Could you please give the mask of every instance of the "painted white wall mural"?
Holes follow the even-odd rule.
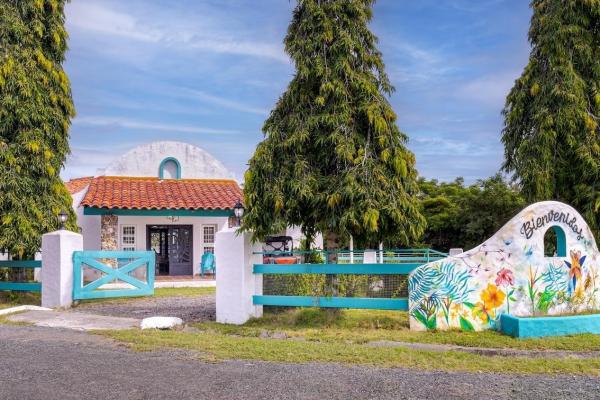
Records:
[[[598,267],[600,256],[592,233],[581,215],[572,207],[556,201],[547,201],[530,205],[511,220],[492,237],[472,250],[424,265],[413,271],[409,278],[409,309],[411,330],[451,329],[480,330],[496,328],[502,313],[521,316],[565,314],[587,312],[598,309],[600,302],[600,278]],[[556,233],[556,253],[548,257],[544,253],[544,237],[550,228]]]

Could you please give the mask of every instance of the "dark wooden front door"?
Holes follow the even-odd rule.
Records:
[[[171,226],[169,232],[169,261],[170,275],[192,275],[193,271],[192,244],[192,226]]]
[[[156,268],[157,275],[169,275],[174,276],[193,275],[193,227],[190,225],[151,225],[147,227],[147,249],[155,251],[156,257]]]

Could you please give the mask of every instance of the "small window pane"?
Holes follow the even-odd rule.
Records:
[[[121,249],[125,251],[134,251],[136,247],[135,226],[130,225],[126,225],[121,227]]]
[[[213,226],[204,226],[203,229],[204,239],[204,243],[214,243],[215,239],[215,227]]]

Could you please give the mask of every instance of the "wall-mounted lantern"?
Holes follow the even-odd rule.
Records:
[[[66,228],[66,224],[68,217],[67,213],[63,210],[60,210],[62,211],[58,214],[58,218],[60,223],[60,230],[65,230]]]
[[[245,210],[244,206],[243,205],[240,200],[239,198],[233,208],[234,214],[237,220],[237,226],[241,226],[241,220],[244,214]]]

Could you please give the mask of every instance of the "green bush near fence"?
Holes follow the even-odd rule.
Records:
[[[263,279],[263,295],[298,296],[328,296],[328,293],[335,293],[336,297],[392,298],[407,297],[407,275],[365,275],[347,274],[335,275],[334,281],[334,290],[330,291],[326,275],[318,274],[285,275],[271,274],[264,274]]]

